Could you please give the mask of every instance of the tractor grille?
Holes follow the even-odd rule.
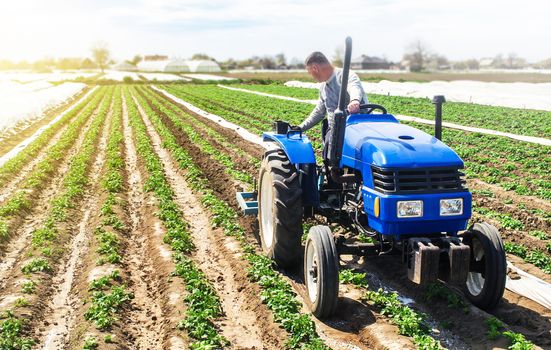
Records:
[[[445,167],[418,169],[388,169],[371,166],[374,186],[376,190],[386,193],[394,193],[398,194],[407,193],[434,193],[456,191],[463,191],[467,190],[464,175],[458,168],[449,167]]]

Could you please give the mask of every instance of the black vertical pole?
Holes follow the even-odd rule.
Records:
[[[339,165],[342,153],[346,123],[346,117],[345,106],[347,94],[348,78],[351,58],[352,42],[351,38],[347,37],[345,41],[345,53],[341,86],[340,90],[338,107],[334,112],[335,124],[330,131],[331,133],[331,142],[328,146],[328,156],[327,154],[328,165],[332,167],[336,167]]]
[[[432,100],[432,102],[435,106],[435,136],[438,140],[442,140],[442,105],[446,102],[445,97],[446,96],[440,95],[435,95]]]

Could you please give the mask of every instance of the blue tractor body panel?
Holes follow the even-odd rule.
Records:
[[[368,217],[369,227],[385,235],[396,235],[399,239],[400,235],[427,234],[446,232],[454,233],[465,229],[471,215],[472,197],[467,190],[449,192],[394,194],[377,191],[373,182],[372,166],[387,170],[405,170],[455,168],[460,169],[464,167],[463,161],[453,150],[436,138],[422,131],[401,123],[391,114],[372,114],[366,115],[359,114],[348,116],[341,165],[361,171],[363,183],[362,191],[364,202],[364,209]],[[414,218],[397,218],[397,201],[421,200],[423,204],[423,216]],[[463,198],[463,211],[462,215],[440,216],[440,199]],[[380,215],[376,217],[374,211],[374,200],[379,196],[380,206]]]
[[[406,168],[452,166],[463,167],[463,161],[453,150],[431,135],[407,125],[401,124],[391,115],[352,115],[348,118],[347,123],[343,148],[342,164],[362,171],[365,164],[378,166],[384,168]]]
[[[400,123],[392,114],[353,114],[347,118],[341,165],[359,171],[363,179],[362,195],[369,226],[384,235],[392,235],[399,239],[403,236],[412,235],[434,234],[444,232],[454,235],[459,231],[466,229],[468,221],[471,217],[472,199],[470,192],[465,189],[453,191],[431,191],[415,193],[390,193],[376,189],[373,178],[373,167],[387,171],[409,171],[433,169],[460,169],[464,167],[463,161],[453,150],[436,138],[422,131]],[[291,163],[308,176],[303,186],[303,199],[306,204],[316,206],[319,201],[318,192],[314,185],[315,167],[316,162],[313,148],[309,138],[298,132],[291,132],[287,134],[278,134],[267,132],[263,134],[264,140],[276,142],[287,155]],[[423,212],[421,217],[409,218],[399,218],[397,214],[397,201],[422,201]],[[444,199],[457,199],[463,199],[463,212],[457,215],[449,216],[440,215],[440,201]],[[379,214],[375,215],[375,198],[379,198]]]
[[[302,195],[302,201],[304,206],[310,206],[315,207],[319,206],[319,194],[317,186],[317,182],[316,159],[312,145],[308,137],[299,132],[292,131],[286,134],[277,134],[273,132],[267,132],[263,133],[263,140],[276,142],[286,154],[292,164],[296,166],[299,171],[301,177]]]
[[[457,231],[465,230],[471,215],[472,198],[469,191],[446,193],[436,193],[400,195],[384,194],[363,185],[362,191],[364,202],[364,209],[367,215],[369,226],[375,230],[385,235],[394,235],[398,237],[410,235],[431,234],[446,232],[456,235]],[[408,218],[398,218],[397,211],[397,201],[406,201],[419,200],[423,203],[422,217]],[[463,198],[463,211],[462,215],[446,216],[440,216],[440,200],[445,199],[455,199],[458,198]],[[380,215],[375,217],[374,204],[376,197],[379,197]]]
[[[263,141],[274,141],[284,150],[292,164],[315,164],[316,162],[315,156],[312,145],[308,137],[298,132],[291,132],[287,134],[278,134],[271,132],[265,132],[263,135]]]

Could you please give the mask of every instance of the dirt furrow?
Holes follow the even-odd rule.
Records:
[[[520,243],[531,249],[536,249],[551,254],[547,249],[546,245],[550,242],[549,239],[545,240],[541,240],[528,234],[531,231],[542,231],[551,237],[551,202],[538,199],[534,197],[520,196],[508,191],[501,189],[497,185],[492,185],[476,179],[468,180],[468,185],[471,190],[475,190],[473,197],[473,205],[490,209],[500,214],[506,214],[519,223],[515,222],[516,226],[520,226],[515,229],[503,228],[503,224],[499,220],[493,219],[489,219],[475,212],[473,218],[479,217],[483,220],[490,221],[499,228],[503,238],[511,242]],[[482,193],[487,193],[487,195],[482,195]]]
[[[385,348],[392,344],[397,344],[396,349],[403,349],[414,348],[407,338],[397,335],[397,327],[390,325],[382,318],[373,316],[373,312],[364,306],[360,307],[360,303],[356,300],[350,298],[350,294],[346,297],[341,290],[340,295],[346,302],[342,307],[341,312],[330,320],[323,321],[313,318],[321,338],[332,348],[337,350]],[[221,198],[237,209],[235,201],[235,189],[241,189],[243,185],[225,175],[224,169],[218,169],[213,165],[206,164],[214,162],[203,154],[197,153],[192,150],[191,152],[194,159],[211,183],[211,188],[219,188]],[[298,299],[303,305],[303,312],[309,312],[304,299],[306,294],[301,281],[300,271],[281,271],[286,278],[293,286],[298,295]],[[246,228],[251,237],[258,237],[258,231],[254,218],[240,218],[242,226]],[[190,142],[181,140],[182,146]],[[379,332],[385,328],[384,334]],[[390,328],[394,332],[387,332]]]
[[[74,155],[78,153],[82,146],[86,133],[93,121],[98,116],[99,104],[97,109],[85,124],[74,143],[59,166],[58,170],[54,176],[50,179],[48,185],[33,199],[32,208],[21,222],[17,229],[12,233],[13,237],[8,244],[4,247],[0,265],[0,292],[9,285],[10,277],[13,273],[13,268],[22,258],[22,253],[30,244],[30,237],[32,233],[47,217],[51,205],[50,201],[58,192],[62,185],[63,180],[70,166],[70,162]]]
[[[234,348],[241,349],[275,349],[284,347],[286,335],[274,322],[270,312],[261,302],[258,296],[260,291],[247,280],[244,261],[240,258],[240,254],[237,242],[233,242],[218,230],[212,230],[208,214],[203,208],[174,163],[168,151],[161,147],[162,141],[142,109],[139,108],[146,125],[155,150],[163,162],[167,177],[176,195],[176,200],[183,211],[186,219],[191,225],[191,231],[197,251],[192,255],[194,260],[212,283],[221,300],[225,318],[219,324],[222,330],[222,334],[228,339]]]
[[[415,301],[415,305],[423,312],[430,314],[437,321],[446,325],[466,343],[473,348],[498,346],[502,340],[494,341],[488,339],[485,321],[490,315],[465,301],[465,306],[457,305],[449,305],[448,300],[429,299],[427,289],[409,281],[405,272],[405,268],[398,257],[387,256],[374,259],[361,259],[357,267],[365,272],[379,276],[384,276],[385,283],[403,296]],[[511,292],[507,290],[503,299],[492,313],[515,331],[523,334],[537,345],[544,347],[551,345],[551,313],[540,305],[528,299]],[[377,282],[370,282],[371,286],[377,287]]]
[[[504,238],[509,241],[521,243],[533,249],[538,249],[545,252],[548,241],[539,240],[528,235],[527,230],[532,229],[538,229],[548,233],[550,224],[549,220],[530,213],[529,211],[540,211],[544,213],[549,213],[551,208],[550,204],[537,198],[517,195],[509,191],[505,191],[497,186],[488,184],[475,179],[469,181],[469,185],[472,189],[493,191],[493,198],[478,198],[476,194],[474,196],[481,200],[484,206],[492,208],[501,213],[506,213],[519,220],[525,225],[527,231],[510,230],[502,229],[501,232]],[[515,318],[506,315],[518,314],[514,310],[520,311],[523,320],[527,320],[533,327],[520,328],[524,334],[535,336],[541,333],[541,329],[546,329],[549,334],[551,321],[544,322],[549,311],[540,305],[526,298],[510,292],[506,292],[504,300],[506,312],[497,312],[503,316],[503,321],[512,320],[513,325],[523,323]],[[510,256],[509,258],[514,260],[516,265],[544,280],[549,281],[549,276],[531,264],[524,263],[520,260]],[[247,170],[246,166],[236,162],[240,170]],[[186,108],[170,100],[174,104],[186,111]],[[494,224],[500,226],[498,222],[494,220]],[[251,144],[251,149],[258,147]],[[532,332],[529,328],[537,330]],[[529,310],[536,310],[530,313]],[[230,133],[236,134],[226,129]]]
[[[500,344],[487,340],[485,320],[489,315],[471,306],[473,312],[469,314],[450,309],[444,301],[435,309],[433,301],[425,301],[426,293],[424,288],[415,285],[408,280],[405,271],[405,267],[395,258],[384,263],[380,261],[371,261],[362,267],[369,275],[375,272],[377,276],[384,276],[385,281],[391,282],[390,286],[401,294],[412,298],[421,310],[429,314],[437,320],[446,323],[451,322],[455,325],[468,324],[470,327],[453,327],[452,331],[457,333],[462,339],[455,342],[456,345],[464,342],[475,347],[482,344]],[[495,311],[495,315],[505,322],[516,331],[524,334],[538,345],[545,346],[549,344],[551,326],[549,311],[540,305],[528,299],[507,291],[503,301]],[[219,194],[235,206],[234,196],[231,189],[240,187],[239,183],[229,178],[223,179],[225,174],[223,169],[217,170],[211,159],[202,160],[206,156],[198,154],[194,158],[213,183],[213,187],[226,189]],[[371,347],[380,344],[388,344],[386,340],[378,341],[389,332],[380,332],[372,322],[360,332],[362,342],[367,342]],[[343,320],[347,320],[351,325],[343,328],[350,330],[358,328],[351,321],[351,313],[340,314]],[[295,290],[304,297],[306,295],[299,279],[298,283],[294,282]],[[328,327],[330,332],[344,326],[337,320],[338,327]],[[298,275],[289,275],[291,281],[295,281]],[[322,323],[319,328],[323,332],[327,325]],[[190,144],[190,140],[182,141],[182,145]],[[400,344],[399,340],[393,339],[392,343]],[[341,295],[346,300],[347,296],[342,294],[342,285],[341,287]],[[240,168],[240,164],[236,163],[240,170],[246,167]],[[235,186],[228,186],[232,181]],[[369,284],[376,288],[377,284]],[[250,228],[255,227],[251,223]],[[472,322],[474,318],[478,322]],[[382,324],[386,324],[383,319]]]
[[[472,317],[461,312],[449,312],[445,309],[449,309],[445,303],[438,308],[446,311],[436,313],[435,308],[431,307],[432,302],[423,302],[425,295],[424,289],[420,288],[417,293],[411,293],[410,288],[411,282],[407,281],[405,274],[403,265],[399,264],[392,264],[392,273],[385,269],[380,270],[378,276],[392,276],[391,280],[399,281],[399,283],[394,283],[393,288],[404,294],[413,296],[416,301],[420,301],[419,305],[423,311],[435,316],[437,320],[442,320],[448,323],[454,321],[453,323],[464,322],[472,325],[472,329],[463,327],[459,333],[469,344],[487,344],[485,320],[489,315],[483,313],[479,316],[475,317],[478,321],[473,326]],[[549,329],[548,313],[544,308],[529,300],[513,293],[507,292],[501,307],[496,311],[496,315],[501,319],[513,327],[513,329],[527,335],[530,338],[534,340],[538,336],[541,341],[536,341],[537,344],[547,344],[547,341],[543,339],[548,337]],[[208,160],[203,162],[202,168],[207,169],[215,167]],[[208,178],[219,183],[225,180],[215,181],[217,171],[213,170]],[[241,167],[241,162],[235,162],[237,166],[240,170],[246,170],[245,166]],[[229,193],[224,196],[233,202],[233,194]],[[304,287],[300,284],[296,284],[296,290],[299,291]],[[366,272],[372,273],[373,268],[364,268]],[[189,144],[189,139],[181,143],[184,144]],[[222,168],[218,174],[224,173]],[[176,128],[173,126],[168,126],[172,129]],[[453,318],[447,317],[454,314]],[[200,160],[200,154],[196,157]],[[233,188],[226,185],[225,188]],[[527,326],[522,327],[523,322]],[[454,346],[462,342],[458,341]],[[521,316],[515,318],[513,315]],[[375,331],[378,335],[380,332]],[[201,160],[197,161],[201,164]]]
[[[87,253],[90,239],[94,228],[91,216],[99,210],[99,199],[98,190],[103,166],[105,162],[106,148],[108,140],[110,120],[112,116],[112,104],[108,113],[97,148],[96,158],[90,169],[90,179],[88,192],[83,199],[81,207],[82,217],[77,225],[78,230],[70,243],[69,256],[57,274],[51,281],[55,288],[43,316],[46,321],[51,327],[39,335],[40,343],[43,349],[61,349],[64,345],[70,329],[74,326],[75,312],[82,302],[73,288],[76,281],[81,274],[84,260],[83,256]]]
[[[184,113],[186,113],[223,136],[227,141],[249,155],[251,158],[260,159],[264,152],[263,148],[255,144],[253,144],[245,140],[239,135],[233,131],[223,127],[220,125],[197,114],[184,106],[170,99],[159,91],[149,88],[151,92],[155,94],[158,99],[178,108]]]
[[[182,120],[192,127],[196,132],[201,134],[204,139],[217,148],[224,148],[229,156],[235,161],[239,162],[241,164],[249,164],[248,168],[243,170],[248,173],[254,174],[258,171],[256,163],[257,163],[262,154],[259,147],[254,156],[250,154],[253,150],[244,151],[234,143],[234,141],[229,138],[227,134],[219,133],[214,129],[201,122],[197,122],[197,118],[188,113],[181,113],[177,106],[171,105],[164,105],[180,114]],[[215,137],[209,134],[206,130],[217,133],[220,137]],[[141,95],[149,101],[151,100],[145,95]],[[150,106],[156,111],[156,106],[152,105]]]
[[[131,224],[126,241],[126,247],[124,252],[125,268],[131,282],[130,286],[135,297],[131,308],[123,317],[128,333],[127,338],[135,349],[151,349],[178,348],[187,341],[174,330],[175,326],[181,318],[183,311],[183,302],[184,290],[175,283],[168,282],[168,277],[174,269],[170,252],[163,243],[163,229],[161,223],[154,215],[156,203],[152,197],[143,191],[144,183],[143,172],[138,161],[136,148],[134,144],[125,102],[123,97],[123,119],[125,142],[126,169],[128,189],[127,198],[129,215]]]
[[[359,349],[382,348],[388,346],[388,341],[396,342],[399,348],[411,348],[410,340],[397,334],[397,328],[386,323],[382,318],[366,317],[366,307],[356,308],[360,303],[351,299],[350,308],[346,308],[345,313],[326,323],[319,320],[314,320],[323,340],[334,349]],[[188,150],[194,161],[202,170],[205,177],[209,180],[210,186],[218,196],[236,208],[235,195],[235,190],[243,188],[243,185],[227,175],[223,166],[212,159],[193,144],[187,135],[170,122],[169,118],[161,118],[176,137],[180,145]],[[302,296],[304,291],[300,281],[299,272],[284,272],[286,277],[293,285],[299,296],[299,300],[305,305]],[[250,234],[250,238],[257,237],[257,231],[254,219],[241,217],[239,219],[242,226],[246,228]],[[394,332],[384,336],[379,334],[380,330],[394,327]],[[308,312],[306,305],[303,312]],[[227,152],[223,148],[220,152]]]

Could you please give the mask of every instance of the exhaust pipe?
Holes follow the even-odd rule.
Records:
[[[432,102],[435,106],[435,138],[436,138],[441,141],[442,139],[442,106],[446,101],[445,96],[441,95],[435,95],[432,100]]]
[[[351,57],[352,43],[352,39],[348,36],[345,41],[345,53],[343,71],[342,82],[340,91],[338,108],[336,109],[334,114],[335,120],[335,124],[331,130],[331,137],[332,143],[328,145],[328,165],[331,167],[338,167],[341,159],[344,140],[346,121],[345,105],[347,96],[347,88]]]

